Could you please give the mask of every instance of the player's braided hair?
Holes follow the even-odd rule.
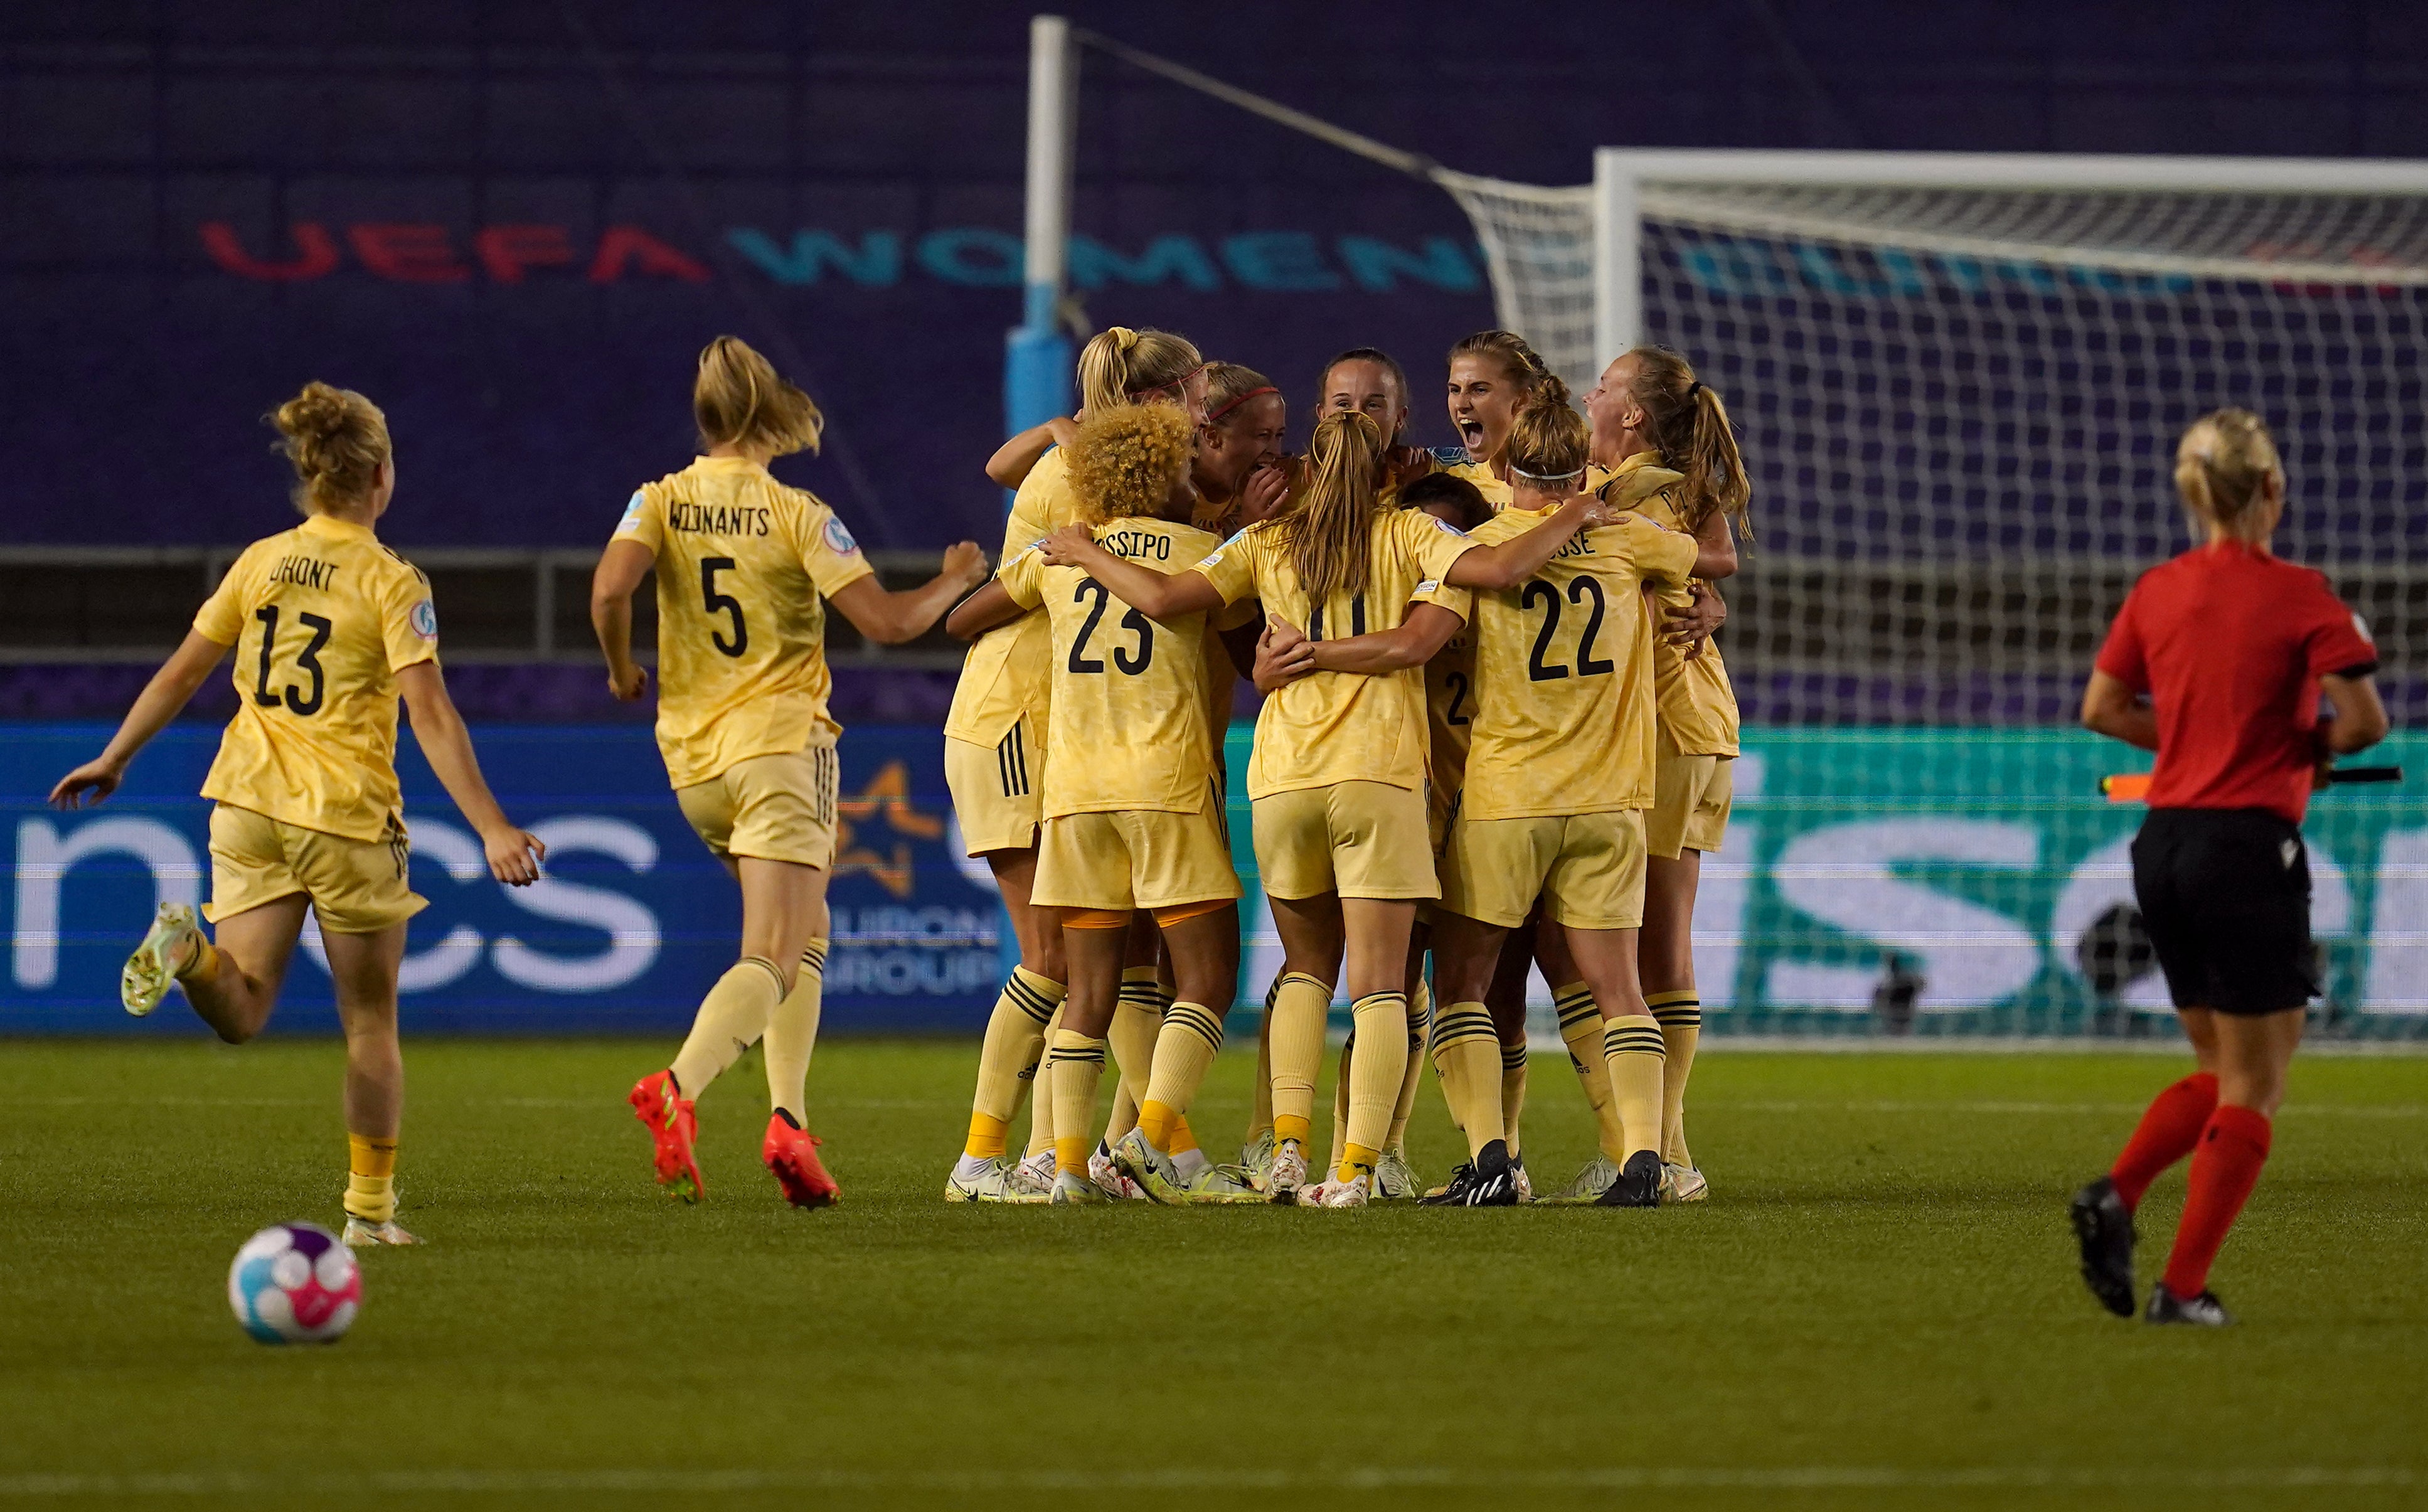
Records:
[[[1193,449],[1193,429],[1185,412],[1173,405],[1127,403],[1090,408],[1068,454],[1068,475],[1084,518],[1091,523],[1130,518],[1160,516],[1189,469]]]
[[[1378,426],[1364,413],[1343,412],[1324,416],[1316,430],[1308,456],[1305,485],[1298,501],[1271,526],[1311,606],[1364,593],[1370,578],[1372,521],[1379,504],[1375,467],[1385,445]]]
[[[374,488],[380,468],[393,453],[384,413],[363,394],[314,380],[266,418],[283,436],[279,446],[294,468],[298,482],[293,497],[297,509],[308,515],[367,499]]]
[[[2198,520],[2213,523],[2238,536],[2251,533],[2250,516],[2265,493],[2269,478],[2282,478],[2282,461],[2267,425],[2255,412],[2231,406],[2207,413],[2189,427],[2179,447],[2174,477],[2182,501]]]
[[[1648,431],[1664,464],[1682,472],[1681,523],[1691,534],[1715,511],[1731,517],[1748,541],[1754,535],[1746,516],[1751,490],[1726,406],[1715,390],[1699,381],[1685,356],[1666,347],[1648,344],[1629,353],[1639,364],[1628,392],[1646,415]]]
[[[780,378],[768,360],[738,337],[719,336],[699,353],[693,400],[696,425],[704,449],[726,444],[753,450],[765,449],[775,455],[819,451],[824,421],[819,409],[804,391]]]
[[[1082,408],[1088,410],[1143,402],[1157,391],[1175,386],[1206,365],[1197,348],[1186,337],[1167,332],[1112,326],[1093,337],[1083,349],[1076,364]]]

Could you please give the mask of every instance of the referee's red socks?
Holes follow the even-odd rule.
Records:
[[[2198,1073],[2165,1088],[2150,1105],[2109,1174],[2117,1193],[2128,1209],[2137,1208],[2146,1189],[2167,1169],[2192,1152],[2218,1104],[2218,1080],[2213,1074]]]
[[[2220,1105],[2209,1119],[2191,1160],[2187,1198],[2164,1276],[2165,1287],[2178,1298],[2192,1298],[2204,1292],[2213,1259],[2254,1188],[2270,1151],[2272,1137],[2271,1120],[2255,1109],[2234,1105]]]

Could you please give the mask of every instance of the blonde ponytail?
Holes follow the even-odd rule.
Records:
[[[2282,461],[2268,427],[2256,414],[2241,408],[2220,408],[2202,417],[2187,429],[2178,450],[2174,479],[2184,503],[2196,518],[2241,538],[2253,534],[2249,516],[2264,496],[2270,477],[2282,478]],[[2196,447],[2193,440],[2206,431],[2211,441],[2207,447]]]
[[[1629,393],[1647,417],[1646,430],[1664,464],[1682,473],[1681,524],[1689,533],[1698,532],[1714,512],[1728,516],[1748,542],[1754,537],[1747,514],[1751,488],[1725,403],[1715,390],[1699,381],[1685,356],[1663,346],[1643,346],[1629,352],[1638,364]]]
[[[1139,403],[1160,390],[1175,386],[1206,365],[1196,347],[1185,337],[1166,332],[1113,326],[1092,337],[1082,350],[1076,366],[1081,407],[1091,412],[1102,407]]]
[[[720,336],[704,348],[698,358],[693,400],[696,424],[704,449],[727,444],[747,450],[765,450],[775,456],[819,449],[824,417],[804,391],[781,379],[765,357],[737,337]]]
[[[373,491],[381,468],[393,454],[384,413],[363,394],[314,380],[267,418],[282,436],[280,446],[299,479],[292,499],[303,513],[325,512],[368,499]]]
[[[1373,419],[1360,412],[1340,412],[1325,416],[1316,429],[1306,463],[1305,485],[1299,501],[1277,522],[1281,545],[1312,608],[1337,598],[1353,598],[1366,590],[1370,573],[1371,522],[1380,505],[1375,480],[1385,441]]]

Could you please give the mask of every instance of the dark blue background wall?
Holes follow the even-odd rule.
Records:
[[[828,455],[785,465],[881,547],[993,536],[1000,501],[976,471],[999,434],[1001,332],[1015,317],[1026,9],[1015,6],[519,3],[18,3],[0,9],[0,531],[8,541],[240,543],[289,518],[258,415],[309,376],[363,387],[390,409],[404,484],[386,533],[402,544],[585,544],[602,537],[633,484],[683,463],[690,356],[710,334],[733,329],[763,344],[812,387],[833,419]],[[1460,168],[1546,183],[1582,181],[1596,143],[2428,156],[2428,10],[2415,5],[1594,4],[1407,4],[1389,6],[1071,7],[1075,19]],[[1178,327],[1214,353],[1268,369],[1302,399],[1323,355],[1370,341],[1403,353],[1425,397],[1447,342],[1491,319],[1463,220],[1437,191],[1091,57],[1082,107],[1082,289],[1091,320]]]

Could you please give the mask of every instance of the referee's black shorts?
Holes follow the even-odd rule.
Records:
[[[2131,846],[2138,902],[2174,1005],[2246,1016],[2303,1008],[2320,992],[2309,926],[2310,881],[2300,827],[2268,810],[2153,809]]]

